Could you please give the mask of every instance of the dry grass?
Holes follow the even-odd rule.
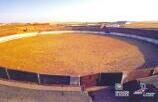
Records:
[[[130,24],[126,24],[123,26],[130,28],[157,28],[158,30],[158,22],[133,22]]]
[[[25,33],[32,32],[47,31],[62,30],[66,29],[65,28],[65,26],[56,24],[51,25],[47,24],[8,24],[6,25],[0,26],[0,37],[3,36],[4,36],[20,33]]]
[[[131,45],[126,42],[108,37],[98,35],[84,34],[62,34],[60,35],[42,35],[34,37],[29,38],[25,38],[7,42],[5,43],[1,43],[0,46],[1,51],[0,56],[0,66],[3,66],[8,67],[14,69],[26,71],[51,74],[58,74],[79,75],[83,75],[92,73],[103,72],[113,72],[129,70],[135,69],[137,67],[143,64],[144,62],[143,56],[136,46]]]

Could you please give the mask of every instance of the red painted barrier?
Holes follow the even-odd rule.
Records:
[[[82,76],[80,82],[81,80],[81,86],[83,86],[85,88],[94,87],[92,86],[97,86],[97,82],[99,79],[99,75],[101,74],[94,74],[92,75]]]

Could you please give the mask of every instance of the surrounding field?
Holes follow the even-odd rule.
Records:
[[[49,31],[60,30],[64,30],[65,28],[65,26],[61,24],[50,24],[48,23],[44,24],[46,23],[38,24],[25,24],[19,23],[21,24],[11,24],[1,25],[0,28],[0,36],[5,36],[14,34],[33,32]]]
[[[82,34],[62,34],[58,35],[41,35],[34,37],[28,38],[24,38],[3,43],[0,44],[1,53],[0,54],[0,66],[3,66],[14,69],[26,71],[31,71],[39,73],[54,74],[75,75],[73,76],[79,75],[83,75],[92,73],[103,72],[114,72],[121,71],[132,70],[140,66],[144,63],[144,59],[142,54],[137,47],[124,41],[123,41],[109,37],[101,36],[102,35]]]
[[[153,29],[158,29],[158,22],[132,22],[129,24],[125,24],[124,27],[133,28],[140,28]]]

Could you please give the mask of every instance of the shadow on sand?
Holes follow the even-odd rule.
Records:
[[[138,67],[139,68],[154,68],[158,66],[158,45],[155,45],[147,42],[134,39],[125,37],[111,36],[111,35],[109,36],[123,41],[129,42],[128,43],[138,47],[141,53],[143,54],[145,62],[142,66]]]

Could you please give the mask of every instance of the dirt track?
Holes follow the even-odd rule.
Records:
[[[40,73],[55,74],[83,75],[92,73],[103,72],[115,72],[120,71],[131,70],[143,65],[144,61],[143,55],[136,45],[128,44],[127,42],[112,38],[98,35],[86,34],[64,34],[62,35],[42,35],[34,37],[28,38],[24,38],[3,43],[0,44],[1,53],[0,54],[0,65],[3,66],[19,70],[28,71],[32,71]]]

